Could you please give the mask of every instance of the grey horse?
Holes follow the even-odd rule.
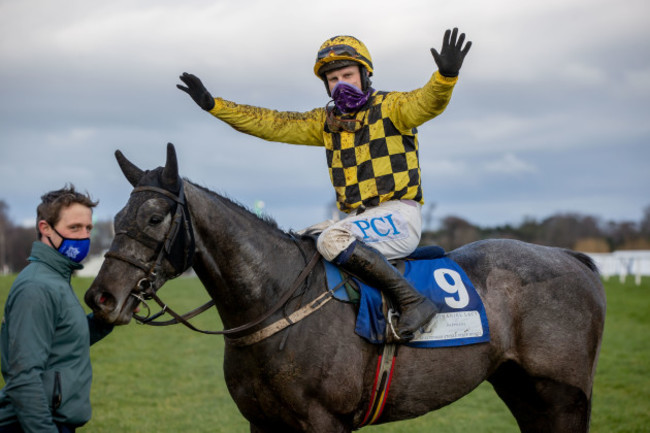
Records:
[[[588,432],[593,384],[604,326],[606,298],[596,267],[586,255],[560,248],[540,246],[512,240],[484,240],[467,245],[448,253],[466,272],[483,300],[491,333],[490,342],[458,347],[425,349],[400,346],[391,385],[379,423],[410,419],[448,405],[474,390],[484,380],[489,381],[514,416],[522,432]],[[272,221],[260,218],[234,202],[179,176],[175,148],[168,144],[166,166],[144,172],[116,151],[117,160],[126,178],[135,188],[124,208],[115,217],[116,237],[96,278],[84,298],[99,318],[114,324],[128,324],[144,296],[154,294],[167,281],[191,265],[217,307],[224,326],[245,335],[279,319],[326,291],[324,266],[318,263],[298,285],[297,278],[316,251],[312,239],[281,231]],[[250,422],[250,432],[309,432],[316,433],[349,432],[359,427],[369,404],[379,350],[354,333],[355,305],[331,301],[301,321],[253,344],[237,345],[239,334],[225,336],[224,370],[227,387],[242,415]],[[299,294],[285,301],[290,286],[300,285]],[[283,308],[270,308],[282,301]]]

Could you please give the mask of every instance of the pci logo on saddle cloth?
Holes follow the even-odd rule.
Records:
[[[447,257],[429,260],[409,260],[405,262],[405,277],[422,293],[437,304],[439,312],[424,330],[424,332],[417,332],[415,338],[406,345],[422,348],[460,346],[490,341],[488,322],[483,303],[471,282],[463,270],[454,261]],[[383,344],[385,339],[386,321],[383,312],[381,293],[376,289],[357,281],[361,289],[361,294],[355,332],[372,343]],[[332,283],[336,284],[334,273],[328,270],[328,283],[332,288]]]

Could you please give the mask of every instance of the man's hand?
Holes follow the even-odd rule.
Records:
[[[431,52],[438,67],[440,74],[447,77],[454,77],[458,76],[461,67],[464,59],[471,47],[472,42],[468,41],[463,49],[462,46],[466,36],[462,32],[457,39],[458,29],[454,27],[453,31],[446,30],[443,40],[442,48],[439,54],[434,48],[431,48]]]
[[[199,78],[192,74],[187,73],[183,73],[179,78],[187,87],[180,85],[175,86],[190,95],[195,102],[204,110],[209,111],[214,107],[214,99],[204,86]]]

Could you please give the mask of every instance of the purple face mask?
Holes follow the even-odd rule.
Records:
[[[365,93],[353,85],[343,81],[339,81],[332,90],[332,97],[337,108],[343,113],[351,113],[356,111],[364,105],[368,100],[372,92],[371,88]]]

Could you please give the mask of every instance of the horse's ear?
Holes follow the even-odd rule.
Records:
[[[174,146],[172,143],[168,143],[167,148],[167,158],[165,166],[163,170],[162,177],[162,181],[164,185],[173,188],[177,188],[179,182],[178,171],[178,165],[177,158]]]
[[[124,156],[120,150],[115,151],[115,156],[120,167],[123,173],[129,182],[133,187],[137,186],[144,173],[144,172],[132,163]]]

